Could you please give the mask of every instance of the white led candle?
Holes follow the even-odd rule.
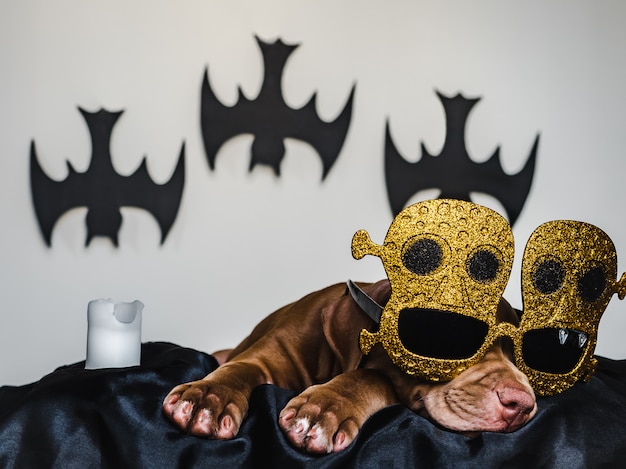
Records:
[[[88,325],[87,340],[86,369],[113,368],[136,366],[140,365],[141,347],[141,327],[143,304],[137,300],[130,303],[115,303],[110,300],[101,299],[88,302]]]

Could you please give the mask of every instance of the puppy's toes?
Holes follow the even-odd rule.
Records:
[[[327,419],[321,419],[313,425],[307,433],[305,441],[304,448],[307,452],[314,454],[324,454],[342,451],[350,445],[358,433],[359,429],[357,424],[351,420],[344,421],[337,430],[336,421],[333,415],[333,418]]]
[[[332,452],[337,452],[341,451],[349,446],[354,440],[359,432],[359,427],[357,423],[350,419],[343,422],[340,426],[338,430],[335,434],[333,440],[333,447]]]
[[[324,454],[341,451],[351,444],[358,433],[359,427],[352,419],[341,420],[335,412],[332,405],[326,405],[309,402],[301,395],[289,402],[279,416],[279,425],[287,438],[292,445],[313,454]]]
[[[199,436],[209,437],[214,435],[216,424],[209,408],[200,408],[189,422],[186,428],[189,434]]]
[[[220,418],[218,427],[216,433],[216,438],[221,439],[230,439],[234,437],[238,432],[239,428],[239,424],[235,418],[231,414],[226,414]],[[241,421],[241,417],[237,420]]]
[[[293,446],[300,448],[304,448],[308,434],[310,430],[311,426],[310,418],[306,417],[294,418],[289,424],[281,427],[287,438]]]
[[[192,402],[181,399],[181,396],[184,391],[180,386],[169,393],[164,400],[163,405],[163,412],[177,425],[183,429],[187,429],[188,426],[193,417],[194,407]]]
[[[237,433],[242,420],[247,410],[247,401],[237,392],[226,387],[213,384],[207,380],[201,380],[176,387],[165,398],[163,404],[163,410],[166,416],[179,427],[192,435],[218,439],[229,439],[234,437]]]
[[[305,441],[304,448],[308,453],[317,454],[325,454],[333,452],[333,436],[332,431],[323,426],[322,422],[316,422],[307,433]]]
[[[213,415],[208,408],[201,409],[197,414],[194,420],[190,433],[197,436],[207,436],[213,438],[222,440],[231,439],[238,433],[239,427],[243,417],[236,406],[230,404],[225,407],[220,415]]]

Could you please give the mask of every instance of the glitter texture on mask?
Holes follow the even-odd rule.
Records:
[[[522,283],[523,313],[515,346],[516,364],[528,377],[538,395],[550,395],[564,391],[580,380],[588,381],[596,368],[597,361],[593,356],[596,344],[599,321],[611,298],[624,281],[616,282],[617,270],[617,257],[614,245],[608,235],[594,225],[578,221],[558,220],[542,224],[533,232],[526,245],[522,262]],[[569,372],[557,374],[545,372],[528,366],[523,359],[523,349],[524,335],[531,331],[539,331],[546,329],[574,330],[585,335],[583,355]],[[556,359],[554,351],[549,358]]]
[[[382,246],[373,243],[365,230],[356,231],[352,243],[352,253],[356,260],[371,254],[381,259],[391,285],[391,295],[382,312],[378,332],[361,331],[360,348],[365,355],[379,342],[394,364],[410,375],[434,381],[447,381],[481,360],[497,338],[506,336],[513,340],[516,366],[527,375],[537,395],[550,395],[564,391],[579,381],[587,381],[593,374],[597,361],[593,358],[599,321],[611,297],[617,292],[620,299],[626,297],[626,273],[617,283],[617,257],[613,243],[603,231],[590,224],[574,221],[551,221],[538,227],[527,242],[522,262],[522,293],[524,310],[519,327],[505,322],[497,323],[496,311],[510,274],[514,253],[512,230],[505,219],[490,209],[466,201],[446,199],[438,199],[417,203],[401,211],[392,222]],[[429,326],[429,317],[451,318],[448,313],[467,316],[485,324],[488,332],[479,336],[476,327],[461,349],[471,351],[460,358],[441,358],[444,354],[435,347],[420,347],[418,336],[429,339],[428,330],[416,329]],[[465,322],[445,319],[435,331],[442,335],[441,327],[459,327]],[[399,332],[399,315],[410,330]],[[425,351],[435,356],[422,356],[408,349]]]
[[[390,281],[392,293],[382,313],[379,329],[376,333],[362,331],[360,342],[363,353],[367,354],[376,343],[381,343],[394,363],[407,373],[435,381],[452,379],[460,369],[467,368],[481,359],[497,336],[496,313],[500,298],[508,281],[514,254],[513,236],[509,225],[504,218],[492,210],[466,201],[445,199],[439,199],[417,203],[401,211],[392,222],[382,246],[374,244],[365,230],[358,231],[353,238],[352,248],[353,256],[358,259],[367,254],[380,256]],[[419,356],[407,350],[398,337],[398,317],[401,311],[427,309],[454,313],[478,319],[489,326],[490,333],[481,348],[469,358],[452,360]]]

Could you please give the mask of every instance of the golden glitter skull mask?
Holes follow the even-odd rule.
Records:
[[[381,315],[379,329],[375,334],[363,330],[360,343],[363,353],[367,354],[375,343],[380,342],[394,363],[407,373],[433,380],[450,380],[461,371],[479,361],[497,336],[496,313],[499,301],[507,283],[514,255],[513,235],[510,227],[504,218],[492,210],[465,201],[440,199],[422,202],[404,209],[392,222],[382,247],[372,243],[366,231],[360,231],[355,234],[352,244],[352,255],[358,259],[369,253],[381,258],[391,285],[391,295]],[[455,352],[459,352],[457,357],[450,357]]]
[[[615,247],[608,235],[594,225],[577,221],[560,220],[544,223],[533,232],[526,245],[522,262],[522,294],[524,310],[517,334],[514,338],[516,364],[528,377],[539,395],[550,395],[564,391],[580,380],[588,381],[595,371],[597,360],[593,358],[600,319],[614,293],[623,299],[626,274],[617,283],[617,257]]]
[[[382,246],[373,243],[363,229],[353,235],[352,254],[357,260],[368,254],[380,257],[391,283],[391,295],[382,312],[378,332],[361,331],[360,348],[366,355],[377,342],[382,345],[393,362],[406,373],[433,381],[451,380],[465,369],[480,361],[497,338],[507,336],[514,341],[516,365],[527,375],[537,394],[546,395],[564,391],[580,379],[588,380],[597,365],[593,357],[599,320],[610,298],[625,281],[615,282],[616,256],[614,247],[608,236],[594,226],[578,222],[550,222],[539,227],[528,241],[523,260],[523,289],[524,313],[519,327],[507,322],[496,323],[496,311],[509,277],[514,255],[513,234],[505,219],[490,209],[466,201],[438,199],[418,203],[404,209],[392,222]]]

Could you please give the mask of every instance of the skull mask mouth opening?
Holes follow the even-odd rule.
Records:
[[[524,363],[530,368],[543,373],[558,374],[567,374],[576,369],[587,351],[588,337],[585,333],[574,329],[564,328],[544,328],[531,330],[525,333],[522,340],[522,355]]]
[[[408,308],[400,311],[398,319],[398,337],[404,347],[410,352],[420,356],[430,358],[459,360],[471,358],[477,353],[485,341],[489,330],[489,325],[477,319],[450,311],[421,308]]]

